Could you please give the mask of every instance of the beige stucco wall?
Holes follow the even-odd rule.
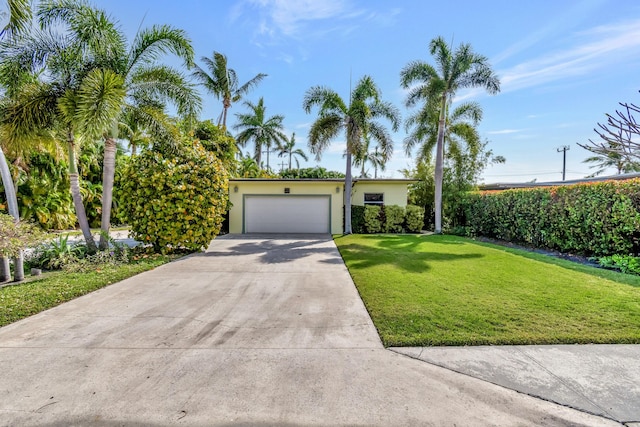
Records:
[[[230,209],[229,228],[230,233],[243,233],[243,195],[249,195],[272,194],[285,196],[306,195],[331,195],[331,230],[332,234],[340,234],[344,231],[342,230],[343,216],[343,192],[344,184],[340,182],[322,182],[318,181],[304,182],[291,182],[275,180],[271,181],[257,181],[255,182],[230,180],[229,187],[230,201],[232,205]],[[285,195],[284,191],[285,187],[290,188],[290,193]],[[335,192],[337,187],[340,192]],[[236,193],[235,187],[239,188]]]
[[[382,182],[356,182],[352,191],[352,205],[360,206],[364,206],[364,193],[384,193],[384,205],[396,205],[404,207],[407,205],[408,183],[404,182],[390,182],[386,183]]]

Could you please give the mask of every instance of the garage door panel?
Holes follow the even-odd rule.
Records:
[[[245,216],[245,233],[330,233],[330,201],[329,196],[245,196],[244,202]]]

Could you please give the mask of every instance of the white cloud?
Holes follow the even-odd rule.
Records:
[[[610,67],[619,62],[640,53],[640,20],[619,23],[614,25],[601,26],[577,35],[579,43],[562,51],[552,52],[534,59],[517,65],[500,73],[502,90],[504,92],[522,89],[572,77],[587,75],[601,68]]]

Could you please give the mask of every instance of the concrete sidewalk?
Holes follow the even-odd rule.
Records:
[[[548,346],[494,346],[458,347],[390,348],[395,352],[524,393],[612,419],[628,425],[640,425],[640,345],[552,345]]]
[[[613,426],[619,423],[562,406],[385,350],[330,236],[225,236],[214,241],[205,253],[195,254],[131,278],[0,329],[0,426],[57,425],[256,425],[260,426],[327,425],[396,425]]]

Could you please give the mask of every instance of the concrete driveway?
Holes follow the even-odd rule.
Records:
[[[599,426],[620,425],[612,421],[547,402],[399,354],[384,349],[330,236],[226,236],[216,239],[205,253],[190,256],[85,296],[48,311],[0,329],[0,425],[279,425],[572,425]]]

